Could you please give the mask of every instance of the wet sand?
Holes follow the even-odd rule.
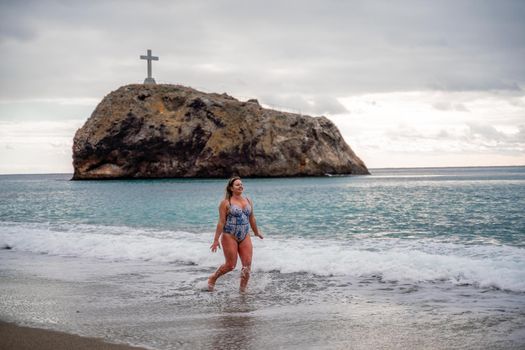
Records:
[[[4,349],[19,350],[32,350],[36,349],[45,350],[68,350],[72,349],[81,350],[138,350],[143,348],[134,347],[126,345],[107,343],[100,339],[83,337],[66,333],[42,329],[17,326],[17,325],[0,321],[0,348]]]
[[[210,270],[195,270],[194,266],[172,264],[168,267],[150,262],[112,262],[21,253],[0,254],[0,320],[9,323],[0,323],[0,349],[128,349],[104,341],[161,350],[180,349],[372,349],[522,349],[525,342],[523,295],[492,290],[481,293],[474,287],[424,286],[408,289],[409,285],[363,280],[342,281],[320,276],[292,273],[254,273],[248,294],[238,294],[238,273],[229,274],[221,278],[214,293],[203,292]],[[13,324],[50,329],[54,331],[12,326]]]

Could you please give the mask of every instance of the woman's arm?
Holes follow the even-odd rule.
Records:
[[[214,252],[219,248],[220,250],[220,246],[219,239],[225,224],[226,220],[227,212],[228,208],[228,204],[227,200],[224,200],[220,203],[219,208],[219,220],[217,225],[213,243],[211,247],[212,252]]]
[[[254,213],[254,207],[252,201],[248,198],[247,198],[252,210],[249,218],[249,222],[252,229],[255,235],[261,239],[263,239],[264,238],[262,234],[259,231],[256,223],[256,219]]]

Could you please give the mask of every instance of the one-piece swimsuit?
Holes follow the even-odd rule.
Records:
[[[249,203],[243,208],[237,205],[230,203],[230,207],[227,215],[226,222],[223,229],[223,232],[234,236],[239,243],[243,241],[246,237],[249,231],[249,219],[251,212],[251,207]]]

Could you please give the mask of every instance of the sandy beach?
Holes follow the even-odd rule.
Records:
[[[71,280],[63,274],[66,267],[76,275],[86,275],[81,266],[70,259],[63,260],[59,257],[37,256],[19,261],[11,254],[11,266],[18,265],[17,271],[4,269],[1,274],[1,320],[9,322],[0,324],[0,348],[13,349],[125,349],[129,347],[104,343],[103,339],[155,349],[256,349],[267,348],[300,349],[450,349],[469,348],[518,349],[523,343],[520,322],[520,311],[488,311],[488,307],[474,303],[444,307],[439,300],[460,297],[443,291],[417,302],[419,291],[407,293],[404,298],[395,300],[389,296],[394,285],[367,291],[362,283],[348,283],[351,294],[337,295],[321,300],[316,296],[322,284],[335,282],[317,278],[303,282],[300,277],[285,276],[301,286],[302,292],[283,294],[282,287],[274,287],[260,274],[255,275],[249,293],[243,296],[236,289],[237,275],[226,276],[214,293],[200,292],[195,288],[183,291],[179,288],[162,290],[157,283],[146,294],[137,287],[145,281],[137,276],[148,276],[148,285],[154,280],[173,280],[175,284],[180,284],[178,273],[158,271],[155,265],[146,263],[126,266],[137,275],[126,275],[125,281],[118,277],[118,283],[97,281],[81,282]],[[35,272],[40,265],[49,272],[54,271],[63,275],[63,279],[37,277],[21,271],[21,264]],[[486,303],[492,304],[491,310],[504,308],[496,293],[486,292]],[[92,262],[85,269],[111,271],[111,263]],[[13,326],[14,323],[63,331],[68,333]],[[266,306],[268,297],[281,298],[281,302]],[[471,288],[464,288],[460,293],[473,292]],[[269,296],[265,289],[275,290]],[[280,279],[280,285],[288,282]],[[80,334],[89,338],[68,334]]]
[[[64,350],[68,349],[85,350],[121,350],[144,349],[125,345],[108,343],[100,339],[83,337],[66,333],[42,329],[17,326],[17,325],[0,321],[0,348],[14,350],[32,350],[36,349],[45,350]]]

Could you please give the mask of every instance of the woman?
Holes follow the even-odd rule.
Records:
[[[263,236],[258,230],[253,210],[253,204],[248,197],[242,197],[243,189],[243,185],[240,177],[233,177],[227,182],[225,199],[219,204],[219,220],[216,230],[213,243],[210,251],[215,252],[220,248],[219,239],[221,237],[222,248],[225,258],[225,263],[218,268],[208,279],[208,290],[213,291],[217,279],[224,274],[233,270],[236,266],[238,256],[240,257],[242,264],[240,286],[240,291],[245,292],[250,275],[252,255],[252,244],[249,232],[250,225],[255,235],[263,240]]]

